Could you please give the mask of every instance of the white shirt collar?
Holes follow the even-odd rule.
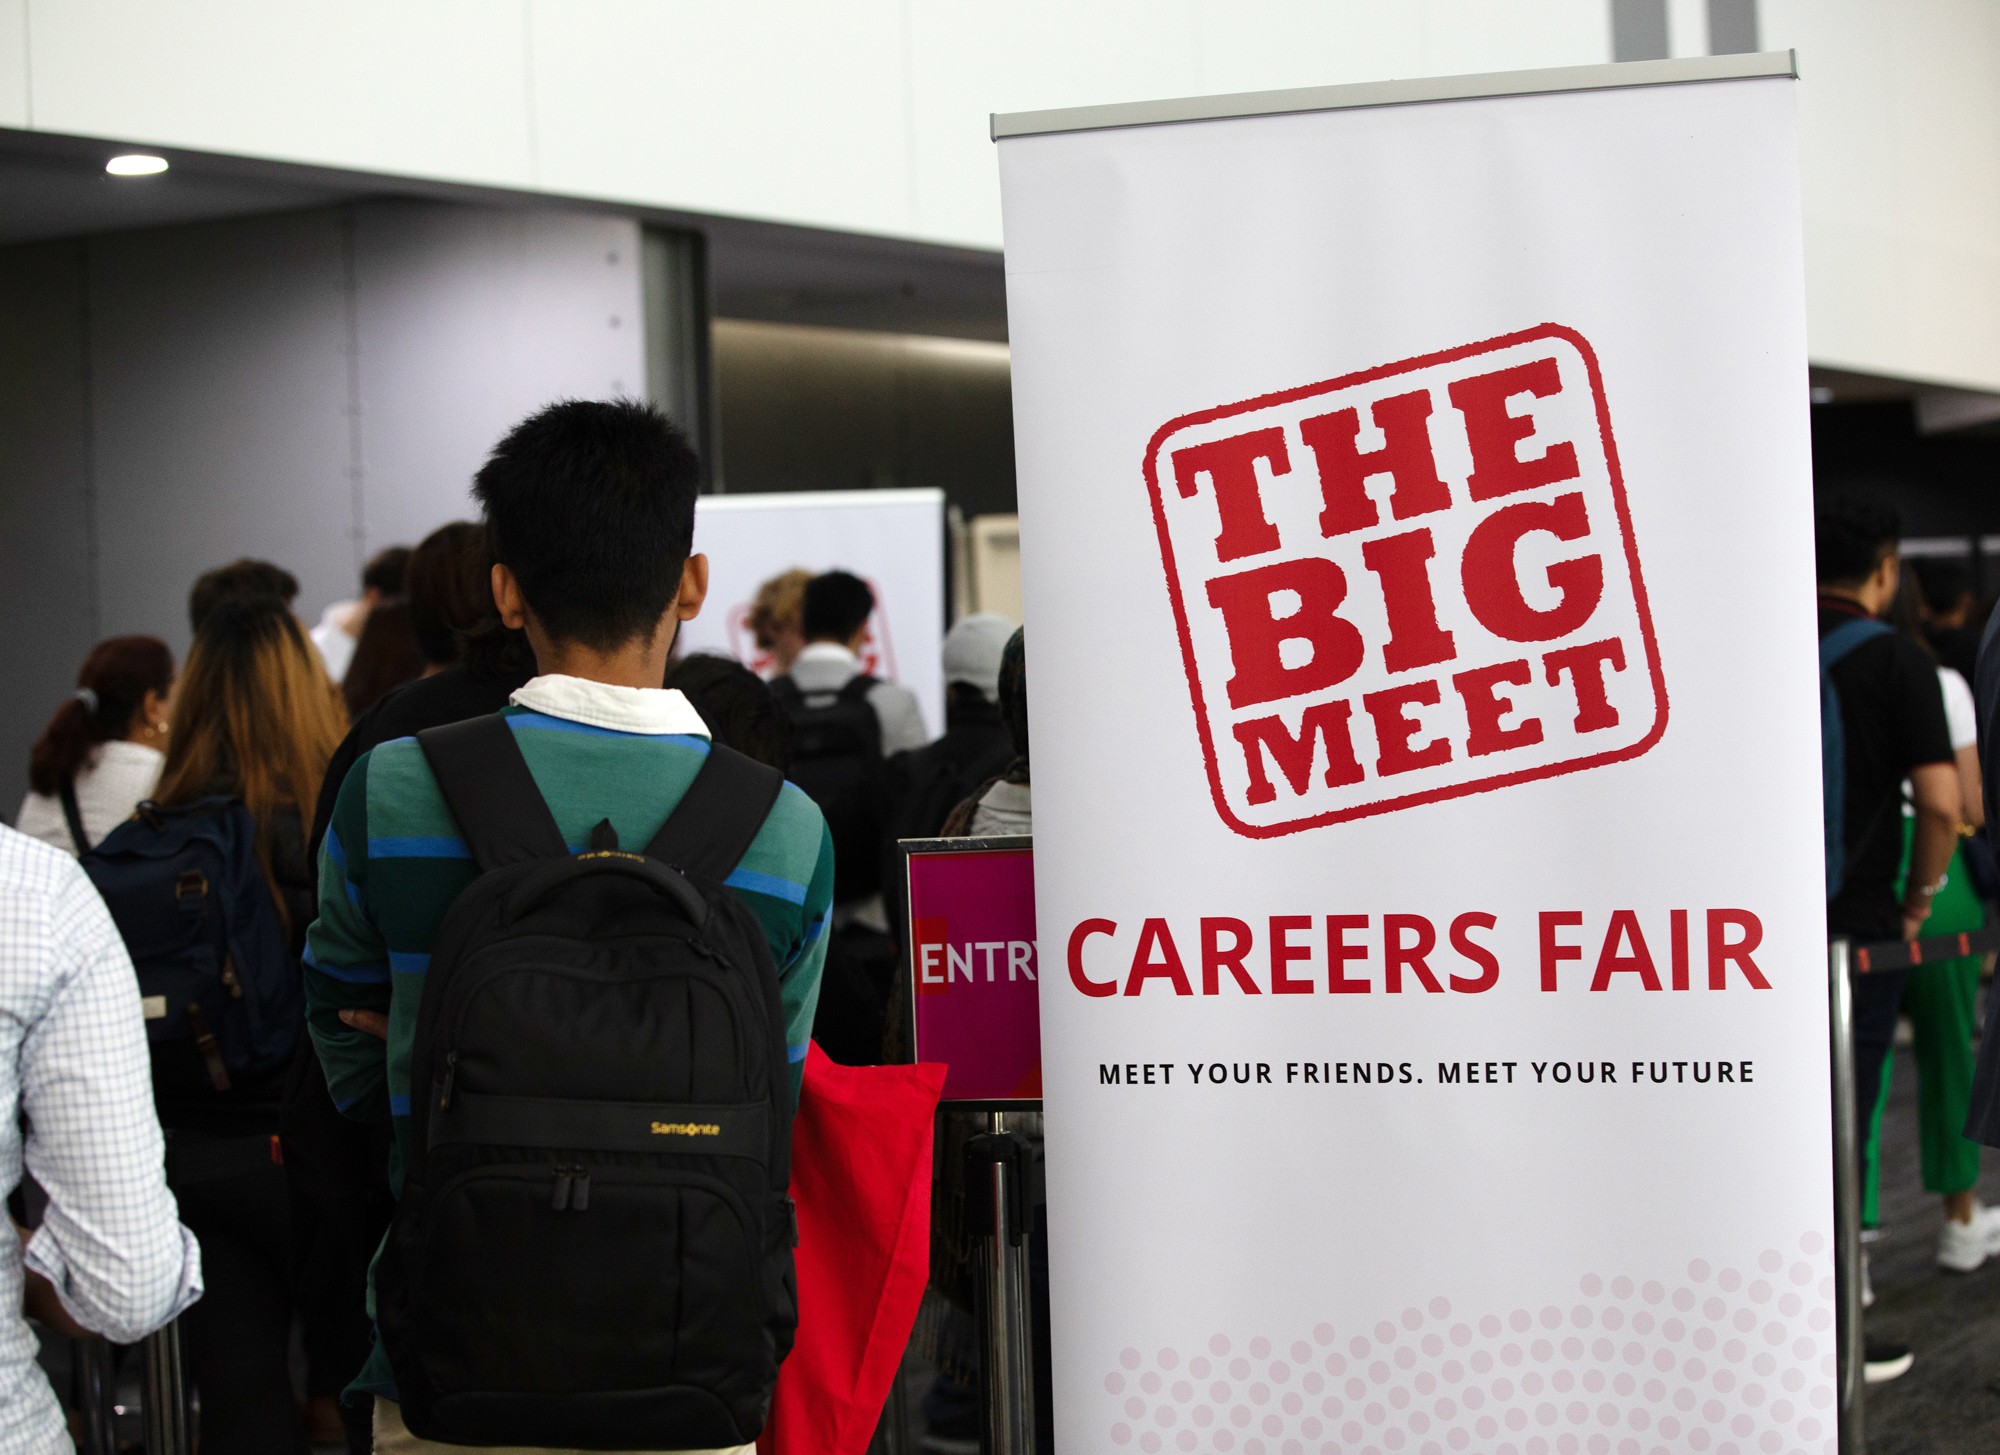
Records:
[[[833,661],[852,666],[859,664],[859,658],[843,644],[823,641],[809,644],[800,651],[795,661]]]
[[[626,687],[560,674],[538,675],[512,694],[510,703],[528,710],[613,731],[645,735],[676,735],[711,736],[708,728],[680,690]]]

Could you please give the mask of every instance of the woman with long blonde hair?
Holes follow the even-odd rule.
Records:
[[[214,608],[189,652],[175,697],[167,757],[153,798],[168,807],[220,793],[242,799],[257,824],[256,854],[296,955],[315,912],[316,876],[305,856],[306,836],[328,761],[348,729],[344,707],[289,609],[276,598],[252,597],[225,601]]]
[[[207,1293],[185,1316],[191,1371],[200,1398],[202,1455],[305,1455],[306,1428],[293,1398],[288,1359],[294,1308],[291,1205],[284,1167],[275,1160],[287,1068],[278,1071],[195,1100],[159,1100],[159,1113],[185,1166],[178,1192],[182,1219],[201,1243]],[[154,798],[165,807],[223,794],[243,800],[256,824],[255,852],[296,958],[315,913],[315,875],[306,855],[307,829],[327,765],[348,726],[340,700],[287,605],[275,598],[251,597],[222,601],[207,616],[189,653],[175,694],[167,758]]]

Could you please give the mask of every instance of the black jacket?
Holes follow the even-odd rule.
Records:
[[[340,787],[349,771],[362,754],[383,743],[415,734],[423,729],[500,711],[506,706],[511,694],[535,675],[532,659],[513,675],[501,676],[474,673],[458,664],[393,690],[362,714],[330,760],[318,800],[308,847],[309,862],[317,864],[320,847],[329,826]]]

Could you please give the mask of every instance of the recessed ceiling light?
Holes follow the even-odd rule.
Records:
[[[160,156],[138,154],[115,156],[106,162],[105,171],[113,176],[136,176],[156,174],[168,170],[168,161]]]

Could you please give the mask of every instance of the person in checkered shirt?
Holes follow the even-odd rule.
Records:
[[[140,995],[132,962],[105,905],[73,857],[0,825],[0,1177],[9,1196],[30,1173],[50,1199],[32,1237],[0,1237],[0,1455],[52,1455],[72,1449],[62,1410],[36,1362],[37,1340],[22,1310],[73,1333],[88,1331],[121,1343],[133,1343],[177,1316],[202,1296],[199,1247],[179,1219],[165,1182],[162,1133],[155,1113]]]

